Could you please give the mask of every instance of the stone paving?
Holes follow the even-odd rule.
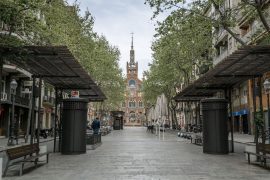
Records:
[[[114,131],[108,135],[103,137],[103,144],[94,150],[88,150],[86,154],[78,155],[62,155],[58,153],[51,155],[49,164],[44,165],[25,173],[23,176],[9,176],[3,179],[6,180],[16,179],[21,180],[89,180],[165,180],[227,180],[249,180],[270,179],[270,171],[253,165],[248,165],[243,154],[236,153],[227,155],[211,155],[202,153],[202,147],[190,143],[190,141],[180,138],[173,134],[169,133],[165,133],[165,138],[160,140],[156,135],[146,132],[145,128],[130,127],[119,131]]]

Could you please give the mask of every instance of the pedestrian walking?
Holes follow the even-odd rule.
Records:
[[[98,117],[96,117],[94,121],[93,121],[91,126],[93,130],[94,134],[98,134],[99,132],[100,126],[100,122]]]

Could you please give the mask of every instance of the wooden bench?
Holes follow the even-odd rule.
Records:
[[[24,163],[30,162],[34,162],[34,163],[36,167],[38,162],[38,158],[39,158],[46,155],[47,156],[46,163],[48,163],[49,159],[49,153],[47,152],[43,153],[39,153],[40,150],[38,144],[34,143],[36,144],[29,145],[25,145],[9,149],[6,150],[6,153],[8,158],[6,166],[4,172],[3,176],[6,176],[7,171],[9,167],[14,166],[19,166],[20,168],[20,172],[19,170],[20,177],[23,173]]]
[[[257,157],[259,157],[259,159],[261,163],[261,166],[263,163],[265,168],[267,166],[266,159],[270,159],[270,144],[265,144],[259,143],[257,149],[258,147],[258,153],[251,152],[245,151],[243,152],[248,155],[248,162],[250,165],[250,154],[253,155]]]

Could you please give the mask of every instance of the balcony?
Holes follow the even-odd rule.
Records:
[[[29,106],[29,102],[30,102],[29,98],[22,97],[17,95],[15,95],[15,103],[20,105]]]
[[[47,104],[54,105],[55,101],[55,98],[54,97],[44,96],[43,97],[43,103]]]
[[[216,56],[216,58],[214,58],[213,64],[215,65],[225,59],[229,54],[228,50],[227,49],[223,51],[222,52],[220,55]]]
[[[50,103],[55,104],[55,98],[54,97],[50,97],[49,100]]]
[[[29,106],[30,101],[29,98],[22,97],[18,95],[15,95],[15,104],[19,105],[28,106]],[[3,102],[5,101],[10,102],[12,101],[11,96],[10,97],[7,93],[3,92],[1,94],[1,101]]]
[[[214,33],[213,33],[215,38],[214,41],[215,42],[217,43],[223,40],[224,40],[224,39],[228,34],[227,30],[226,32],[224,28],[220,28],[216,30],[215,29]]]
[[[7,93],[3,92],[1,94],[1,101],[7,101],[8,100],[7,97]]]

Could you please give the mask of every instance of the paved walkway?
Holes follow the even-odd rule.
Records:
[[[166,132],[164,140],[159,140],[157,136],[151,133],[147,133],[145,128],[130,127],[119,131],[114,131],[103,138],[103,144],[95,150],[88,150],[86,154],[78,155],[60,155],[59,153],[51,155],[49,164],[37,168],[25,174],[21,177],[15,176],[5,177],[6,180],[12,179],[25,180],[89,180],[157,180],[221,180],[254,180],[265,179],[269,180],[270,175],[270,171],[264,169],[253,165],[248,165],[243,155],[237,153],[226,155],[216,155],[202,154],[202,146],[197,146],[182,138],[179,138],[173,134]]]
[[[254,135],[242,134],[238,133],[235,133],[233,134],[234,138],[234,142],[238,143],[247,144],[254,144]],[[165,131],[168,131],[173,134],[178,135],[176,134],[180,131],[178,130],[172,130],[168,129]],[[229,134],[228,136],[230,141],[231,137],[231,136],[229,132]]]

